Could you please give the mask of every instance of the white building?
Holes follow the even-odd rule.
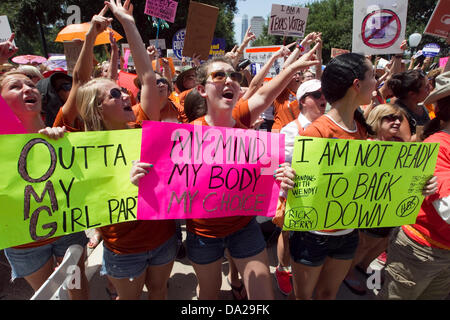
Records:
[[[263,29],[266,22],[266,20],[261,16],[255,16],[251,18],[251,22],[250,23],[252,32],[255,34],[256,38],[257,38],[263,33]]]

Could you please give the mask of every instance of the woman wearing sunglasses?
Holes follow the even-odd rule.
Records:
[[[387,247],[390,233],[394,228],[387,227],[383,228],[359,229],[359,242],[352,264],[346,277],[344,283],[354,294],[363,295],[366,293],[366,284],[360,282],[357,272],[358,271],[365,275],[367,269],[375,258],[385,251]],[[400,142],[404,141],[401,136],[400,129],[402,122],[407,123],[406,114],[399,106],[387,104],[381,104],[371,111],[367,118],[367,122],[375,132],[368,140],[385,141],[395,141]],[[409,141],[408,137],[406,140]]]
[[[187,220],[187,240],[188,256],[192,263],[198,279],[199,287],[199,299],[218,299],[221,285],[221,268],[226,246],[243,280],[249,299],[273,299],[273,292],[268,265],[268,258],[264,240],[261,230],[254,217],[239,216],[235,217]],[[240,83],[242,79],[242,74],[235,71],[230,60],[221,57],[212,59],[200,66],[197,72],[197,91],[206,100],[207,113],[193,122],[204,125],[239,128],[248,128],[241,119],[247,119],[246,123],[252,123],[259,115],[279,94],[298,70],[317,63],[313,58],[315,49],[310,51],[287,68],[270,82],[262,87],[245,102],[238,115],[233,118],[233,110],[240,97]],[[282,174],[276,177],[281,181]]]
[[[171,272],[176,252],[175,223],[171,220],[159,221],[135,221],[121,223],[100,228],[104,244],[103,259],[101,274],[106,275],[116,289],[119,299],[140,299],[144,284],[148,287],[149,299],[166,299],[167,281]],[[132,15],[133,5],[127,0],[122,6],[122,1],[118,0],[105,2],[105,6],[97,18],[102,22],[100,29],[94,24],[88,34],[77,64],[79,69],[87,68],[83,72],[90,73],[92,69],[93,44],[97,34],[103,30],[111,21],[103,16],[109,8],[123,27],[134,59],[138,76],[142,84],[141,91],[141,106],[151,120],[159,120],[160,108],[158,99],[159,91],[156,85],[156,77]],[[76,105],[86,131],[128,129],[130,123],[137,121],[131,106],[130,97],[112,80],[104,78],[96,78],[79,87],[76,94]]]

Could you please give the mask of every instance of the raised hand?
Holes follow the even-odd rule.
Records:
[[[108,18],[104,16],[108,10],[108,9],[107,5],[106,7],[105,5],[98,15],[94,15],[91,20],[91,25],[90,29],[88,33],[92,33],[96,35],[97,35],[106,30],[106,29],[111,23],[113,19],[112,18]]]
[[[13,56],[18,50],[18,49],[13,43],[13,42],[15,35],[13,32],[10,37],[7,41],[3,42],[0,43],[0,63],[6,62],[9,58]]]
[[[303,55],[297,60],[293,62],[291,66],[296,69],[303,69],[317,64],[321,62],[316,58],[316,51],[320,45],[320,43],[316,43],[316,45],[309,51]]]
[[[119,21],[122,25],[125,21],[129,21],[134,23],[133,12],[133,6],[130,1],[131,0],[126,0],[122,5],[122,0],[113,0],[109,1],[104,2],[106,6],[110,9],[113,14]]]

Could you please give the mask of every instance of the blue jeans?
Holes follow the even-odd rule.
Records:
[[[229,250],[231,257],[239,259],[247,258],[257,255],[265,249],[266,245],[261,229],[255,218],[253,218],[248,225],[234,233],[222,238],[210,238],[197,235],[188,231],[186,243],[187,245],[187,254],[189,259],[196,264],[208,264],[216,261],[224,257],[225,247]]]

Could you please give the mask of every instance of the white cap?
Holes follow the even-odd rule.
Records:
[[[313,80],[309,80],[301,84],[298,89],[296,95],[298,102],[305,94],[317,91],[320,89],[321,89],[321,81],[317,79],[311,79]]]

